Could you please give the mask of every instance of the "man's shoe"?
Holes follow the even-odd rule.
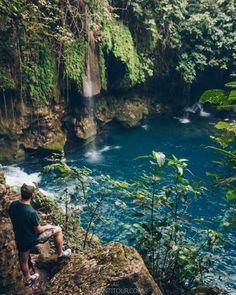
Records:
[[[70,257],[72,252],[71,249],[68,249],[64,251],[63,252],[62,256],[59,256],[57,260],[57,263],[60,264],[61,264],[67,261]]]
[[[38,273],[34,273],[36,274],[31,275],[30,279],[26,281],[25,286],[30,287],[35,283],[35,280],[36,282],[39,278],[39,274]]]

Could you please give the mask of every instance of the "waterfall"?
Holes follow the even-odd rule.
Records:
[[[184,124],[189,123],[191,122],[189,118],[189,113],[197,113],[198,110],[201,117],[207,117],[211,116],[211,114],[207,112],[205,112],[202,105],[198,102],[196,102],[190,107],[186,107],[184,108],[184,112],[183,117],[174,117],[174,118],[179,120],[180,122]]]
[[[89,16],[88,7],[86,4],[85,9],[85,18],[86,16],[85,24],[86,32],[88,40],[86,54],[86,64],[85,71],[83,79],[83,92],[82,90],[84,109],[84,113],[81,117],[78,125],[76,131],[77,136],[86,140],[93,140],[97,132],[97,127],[95,115],[95,96],[100,93],[101,86],[100,79],[99,65],[97,48],[94,33],[91,27],[91,22]],[[91,145],[91,150],[96,153],[96,147],[94,141]]]
[[[199,108],[200,112],[199,113],[201,117],[209,117],[212,115],[209,113],[204,111],[204,110],[201,104],[200,104]]]
[[[85,104],[86,110],[90,119],[94,120],[95,103],[94,102],[94,93],[96,93],[96,89],[93,88],[95,88],[92,79],[91,68],[92,70],[92,56],[90,46],[89,47],[87,51],[87,60],[86,64],[87,64],[85,80],[84,78],[83,83],[83,90],[85,98]],[[92,33],[88,32],[88,36]],[[89,42],[91,39],[92,38],[89,38]]]
[[[209,117],[210,115],[210,113],[204,111],[203,106],[199,103],[198,102],[194,103],[191,107],[187,107],[183,110],[186,112],[191,113],[196,113],[199,109],[199,115],[202,117]]]
[[[191,85],[192,84],[189,83],[185,84],[185,85],[183,89],[183,97],[186,102],[186,103],[188,106],[190,102],[191,90]],[[184,110],[183,117],[175,117],[175,119],[178,119],[180,123],[185,124],[189,123],[191,122],[189,118],[189,113],[185,108]]]
[[[99,65],[97,49],[93,31],[92,31],[90,23],[90,20],[88,16],[88,9],[87,4],[85,8],[86,22],[86,31],[88,38],[88,44],[86,58],[86,69],[85,76],[83,80],[83,96],[84,96],[86,100],[86,104],[88,111],[89,118],[90,117],[94,117],[94,107],[95,105],[94,100],[94,96],[100,93],[101,87],[100,76]]]

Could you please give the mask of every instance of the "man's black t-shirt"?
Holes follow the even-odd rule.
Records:
[[[16,242],[18,250],[21,251],[26,251],[38,243],[37,241],[39,234],[35,233],[34,227],[39,225],[39,218],[37,213],[30,204],[23,204],[19,201],[15,201],[13,202],[12,202],[9,208],[9,214],[11,218],[15,235]]]

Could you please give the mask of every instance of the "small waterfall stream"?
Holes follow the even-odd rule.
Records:
[[[190,113],[196,113],[199,109],[199,115],[202,117],[209,117],[210,115],[210,113],[204,111],[203,106],[199,103],[197,102],[195,103],[190,107],[185,108],[184,111]]]
[[[209,117],[212,115],[204,110],[202,105],[198,102],[196,102],[190,107],[186,107],[184,108],[184,112],[183,117],[174,117],[184,124],[192,122],[191,121],[189,118],[189,114],[191,113],[196,114],[199,110],[199,116],[204,117]]]
[[[99,64],[97,51],[96,44],[93,31],[92,31],[88,12],[88,8],[86,5],[85,9],[86,21],[86,31],[88,38],[88,45],[86,55],[86,68],[85,75],[83,81],[83,91],[85,110],[85,115],[90,128],[93,130],[92,134],[95,135],[96,133],[97,127],[95,115],[95,96],[100,93],[101,88],[100,77]],[[94,140],[93,140],[90,146],[89,154],[91,155],[91,159],[95,161],[98,159],[97,153],[98,155],[96,144]]]
[[[95,107],[94,96],[95,96],[100,93],[101,88],[100,77],[99,64],[97,50],[93,30],[92,32],[89,16],[88,9],[87,5],[85,8],[86,22],[86,31],[88,39],[88,44],[86,56],[86,70],[85,75],[83,81],[83,95],[85,99],[85,106],[88,116],[90,119],[94,119]]]

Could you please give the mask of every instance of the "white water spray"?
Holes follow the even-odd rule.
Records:
[[[197,113],[195,112],[199,111],[199,115],[203,117],[209,117],[211,114],[207,112],[204,111],[203,106],[199,103],[198,102],[194,103],[191,107],[187,107],[183,110],[186,112],[191,113]]]
[[[33,181],[34,182],[39,183],[41,179],[39,172],[31,173],[27,173],[22,169],[20,167],[14,166],[0,166],[4,173],[6,179],[6,183],[10,186],[15,186],[19,187],[23,185],[25,183],[29,185],[34,185]]]

